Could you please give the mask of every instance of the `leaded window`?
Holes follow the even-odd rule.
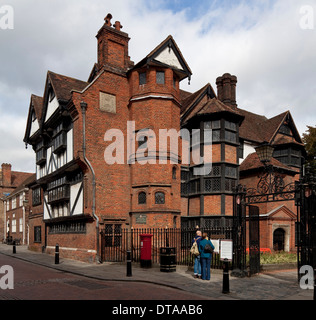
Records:
[[[230,166],[226,166],[225,169],[225,177],[237,178],[237,168],[235,167]]]
[[[156,74],[156,83],[159,84],[165,84],[165,72],[163,71],[157,71]]]
[[[235,143],[237,143],[237,124],[233,122],[225,120],[225,141]]]
[[[146,204],[146,193],[144,192],[140,192],[138,195],[138,204]]]
[[[143,85],[146,84],[146,72],[143,72],[139,73],[139,85]]]
[[[34,242],[37,243],[41,243],[41,226],[34,226]]]
[[[68,182],[66,176],[64,176],[49,183],[48,184],[47,188],[48,192],[48,201],[49,203],[66,200],[69,200],[70,196],[70,187]]]
[[[208,121],[204,122],[204,129],[205,131],[212,130],[212,142],[218,142],[220,141],[220,137],[221,121],[219,120],[214,120],[212,121]]]
[[[155,195],[155,204],[165,204],[165,194],[162,192],[156,192]]]
[[[209,179],[204,179],[204,191],[207,192],[217,192],[221,190],[221,179],[219,178],[213,178]]]
[[[38,187],[32,190],[32,205],[35,206],[41,204],[41,189],[42,188]]]
[[[117,247],[121,246],[122,234],[122,228],[121,224],[106,224],[105,227],[104,231],[104,235],[105,247]]]
[[[56,153],[63,151],[67,146],[67,134],[64,128],[63,123],[60,123],[53,131],[52,150],[55,154]]]

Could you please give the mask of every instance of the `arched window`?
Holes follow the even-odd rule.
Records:
[[[146,193],[144,192],[140,192],[138,195],[138,204],[146,204]]]
[[[162,192],[156,192],[155,195],[155,204],[165,204],[165,194]]]

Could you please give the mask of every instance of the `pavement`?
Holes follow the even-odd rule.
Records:
[[[159,267],[143,268],[137,263],[132,263],[132,276],[127,276],[127,265],[107,262],[100,264],[85,263],[80,261],[61,258],[59,260],[59,264],[55,264],[55,256],[44,253],[35,252],[28,250],[27,246],[21,245],[16,247],[16,253],[13,253],[13,246],[4,244],[0,244],[0,254],[3,254],[57,270],[87,277],[93,279],[111,281],[130,281],[155,284],[202,295],[209,300],[313,300],[313,290],[300,288],[297,276],[297,269],[271,270],[249,277],[238,278],[238,277],[229,276],[229,294],[223,294],[223,270],[211,270],[211,280],[207,281],[193,278],[193,272],[186,266],[177,266],[176,272],[161,272]]]

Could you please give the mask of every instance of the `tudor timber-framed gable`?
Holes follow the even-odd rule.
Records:
[[[36,176],[37,182],[43,190],[43,216],[44,220],[53,221],[62,217],[69,217],[83,214],[83,173],[74,159],[73,140],[73,120],[66,107],[71,100],[71,90],[81,90],[87,86],[86,82],[67,77],[48,71],[45,86],[43,98],[32,95],[29,109],[29,113],[24,141],[32,146],[36,154]],[[35,118],[38,124],[35,131],[34,123]]]

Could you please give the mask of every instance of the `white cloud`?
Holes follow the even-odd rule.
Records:
[[[311,5],[316,13],[316,0],[237,1],[203,1],[196,10],[178,7],[182,2],[174,2],[172,9],[165,0],[153,1],[137,0],[115,1],[93,0],[56,0],[52,1],[32,0],[25,1],[15,0],[7,0],[14,9],[14,30],[0,30],[1,53],[0,94],[0,151],[0,162],[11,162],[14,170],[25,163],[25,170],[33,170],[34,163],[23,161],[30,156],[23,148],[23,139],[31,92],[42,96],[44,87],[47,69],[86,81],[96,58],[96,41],[95,36],[108,12],[113,14],[113,22],[119,20],[131,38],[129,52],[131,59],[137,63],[170,34],[174,37],[193,72],[191,86],[185,81],[181,84],[184,90],[195,91],[210,81],[216,91],[215,79],[227,71],[238,76],[237,93],[238,105],[242,108],[272,117],[286,110],[290,110],[301,133],[305,131],[306,125],[316,125],[315,107],[316,103],[315,89],[316,49],[316,26],[311,30],[300,29],[300,8],[304,5]],[[9,138],[7,142],[3,141],[4,136]]]

